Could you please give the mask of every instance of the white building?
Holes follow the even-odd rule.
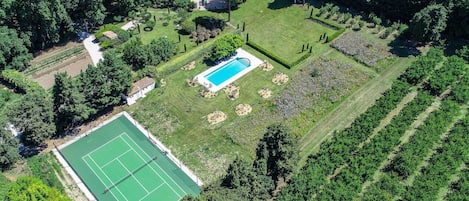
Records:
[[[134,83],[133,83],[131,92],[130,92],[126,98],[127,104],[130,105],[134,104],[135,103],[137,99],[144,97],[145,97],[145,94],[155,88],[155,82],[152,78],[146,77],[142,79]]]

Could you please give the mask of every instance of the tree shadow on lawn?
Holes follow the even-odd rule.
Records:
[[[422,52],[421,51],[417,49],[417,45],[416,42],[412,41],[410,41],[401,36],[399,36],[399,37],[395,39],[388,44],[389,47],[391,47],[390,51],[391,53],[400,57],[416,56],[420,54]]]
[[[284,8],[289,7],[293,4],[293,0],[274,0],[273,2],[269,3],[268,8],[274,10],[280,9]]]

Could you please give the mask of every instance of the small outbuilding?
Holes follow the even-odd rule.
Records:
[[[155,88],[155,82],[152,78],[146,77],[142,79],[134,83],[133,83],[131,91],[126,98],[126,101],[128,105],[131,105],[135,103],[139,98],[145,97],[145,93],[146,94],[150,91]]]
[[[118,36],[115,32],[111,31],[107,31],[103,32],[103,35],[107,38],[111,40],[117,39],[118,37]]]

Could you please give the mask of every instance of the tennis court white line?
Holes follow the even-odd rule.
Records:
[[[95,163],[95,164],[98,168],[106,177],[111,183],[113,185],[110,187],[116,188],[121,195],[123,196],[126,201],[128,201],[128,200],[125,196],[120,190],[107,175],[101,168],[100,169],[98,164],[97,166],[97,164],[91,156],[88,157]],[[113,194],[110,189],[109,188],[109,192],[112,194]],[[106,189],[108,188],[107,186]]]
[[[115,137],[109,141],[96,148],[92,151],[85,155],[86,157],[86,155],[90,155],[91,154],[97,150],[102,148],[104,146],[114,141],[115,139],[120,138],[122,137],[119,137],[125,133],[126,134],[124,131],[123,133],[122,133],[119,135]],[[98,166],[99,168],[99,165]]]
[[[132,176],[139,184],[147,193],[148,194],[149,192],[140,182],[137,178],[135,178],[134,174],[119,160],[117,161],[126,169],[128,173],[132,175]]]
[[[159,169],[177,186],[184,194],[189,194],[183,190],[166,172],[165,170],[160,167],[157,163],[153,163],[156,164]],[[137,146],[148,158],[152,158],[139,146],[138,145],[134,140],[129,137],[133,144],[137,145]],[[174,192],[180,197],[182,196],[174,190],[171,186],[172,185],[168,185],[173,191]],[[123,139],[124,141],[125,142],[130,146],[125,139]],[[140,157],[140,158],[144,159],[140,156],[141,155],[136,152]],[[155,171],[151,166],[150,167]],[[165,182],[167,181],[163,179]],[[159,175],[156,171],[155,173],[157,173]],[[133,147],[132,148],[133,150]]]
[[[136,154],[137,155],[138,155],[140,159],[145,162],[145,159],[143,158],[142,157],[138,152],[134,150],[132,146],[130,146],[130,145],[123,137],[122,139]],[[162,177],[161,176],[151,165],[148,165],[156,175],[158,175],[163,182],[167,184],[166,180]],[[171,186],[171,185],[168,184],[168,185],[175,194],[179,197],[181,197],[181,195],[174,190]],[[147,155],[150,159],[152,157],[150,157]],[[132,138],[131,140],[133,141]],[[135,145],[135,142],[134,143]]]
[[[82,157],[82,159],[86,164],[92,171],[100,181],[106,189],[108,188],[101,178],[99,176],[95,171],[92,167],[91,169],[91,167],[85,159],[84,161],[84,157],[86,156]],[[113,197],[117,200],[118,200],[116,196],[111,192],[110,192]]]
[[[160,185],[156,187],[146,195],[139,200],[140,201],[144,199],[148,196],[150,195],[155,191],[165,184],[167,183],[161,183]]]
[[[110,164],[112,162],[118,159],[123,155],[124,155],[129,152],[133,150],[130,149],[126,151],[115,158],[108,162],[99,168],[103,169],[105,166],[106,166]]]

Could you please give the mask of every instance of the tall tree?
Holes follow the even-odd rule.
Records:
[[[36,178],[32,177],[20,177],[17,181],[12,184],[10,190],[6,194],[6,200],[11,201],[53,201],[71,201],[67,196],[63,194],[58,190],[50,187],[46,185],[40,180]]]
[[[95,109],[93,110],[99,111],[107,107],[110,101],[109,95],[111,90],[110,87],[110,83],[108,83],[106,78],[103,75],[102,69],[89,65],[87,69],[84,72],[80,73],[80,92],[85,95],[86,103],[89,107]]]
[[[257,145],[260,146],[265,147],[267,153],[267,158],[265,159],[267,164],[268,174],[276,181],[281,178],[284,178],[290,174],[295,168],[299,158],[297,144],[297,138],[290,134],[286,127],[282,125],[272,125],[268,127],[266,132],[263,138],[261,139],[260,143],[265,145]]]
[[[140,37],[135,37],[137,38],[130,41],[125,44],[123,49],[122,50],[123,55],[122,57],[125,62],[129,65],[133,67],[133,69],[137,70],[145,67],[148,63],[148,58],[149,56],[146,50],[146,48],[142,43]]]
[[[30,37],[31,43],[33,49],[42,49],[57,43],[69,35],[73,30],[72,21],[64,6],[60,0],[16,0],[13,6],[15,11],[9,20],[12,22],[18,22],[13,25],[23,33]]]
[[[19,38],[17,33],[15,29],[10,29],[4,26],[0,26],[0,72],[4,69],[13,69],[21,71],[25,69],[29,66],[29,61],[32,59],[32,55],[28,51],[27,46],[26,48],[26,43],[23,39]]]
[[[410,27],[409,28],[410,32],[414,38],[420,41],[424,42],[435,41],[439,41],[441,37],[441,33],[446,29],[449,11],[441,4],[433,4],[426,7],[420,11],[415,14],[411,21]]]
[[[53,106],[52,102],[45,91],[33,90],[34,91],[27,92],[19,101],[12,105],[7,114],[11,123],[14,124],[17,129],[22,132],[21,137],[22,142],[27,145],[40,145],[44,143],[44,141],[54,135],[56,130],[54,123],[53,112]]]
[[[12,135],[11,131],[6,129],[7,128],[7,124],[0,119],[0,170],[4,170],[7,169],[19,159],[18,148],[18,142],[14,136]]]
[[[110,101],[108,105],[113,105],[118,104],[121,100],[122,95],[127,95],[128,90],[129,91],[133,81],[130,67],[119,57],[117,57],[117,53],[114,51],[109,51],[104,54],[103,59],[99,64],[98,62],[97,68],[102,68],[103,75],[106,79],[106,82],[109,83],[110,89]]]
[[[56,123],[59,131],[63,131],[73,127],[75,124],[88,119],[90,115],[95,113],[86,103],[85,96],[79,91],[78,84],[68,76],[66,72],[55,74],[55,84],[53,88],[54,105],[54,109],[56,116]]]

